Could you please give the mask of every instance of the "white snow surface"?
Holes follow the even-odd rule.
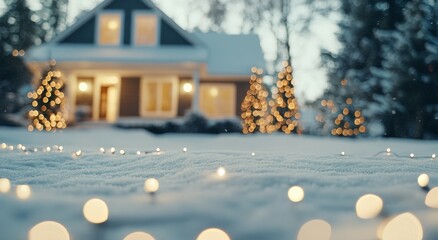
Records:
[[[27,239],[28,231],[37,223],[48,220],[59,222],[68,229],[72,240],[121,240],[131,232],[143,231],[152,235],[158,240],[195,239],[202,230],[213,226],[226,231],[233,240],[277,240],[296,239],[300,227],[306,222],[313,219],[323,219],[332,225],[332,240],[350,239],[361,240],[376,239],[376,230],[383,217],[367,220],[359,219],[355,213],[355,205],[358,198],[364,194],[373,193],[378,195],[384,200],[384,216],[390,216],[405,212],[414,213],[423,225],[424,239],[438,239],[438,211],[425,206],[424,201],[426,194],[417,184],[417,176],[426,172],[430,177],[430,187],[438,186],[438,160],[431,159],[431,155],[438,152],[438,141],[379,139],[362,139],[356,140],[275,134],[271,135],[242,135],[238,134],[202,135],[174,134],[155,136],[141,130],[125,130],[94,125],[85,127],[77,127],[54,133],[28,132],[24,129],[10,128],[0,128],[0,141],[10,145],[24,144],[27,149],[37,147],[39,151],[26,154],[21,151],[0,149],[0,178],[9,178],[13,186],[20,184],[29,184],[32,189],[32,197],[25,201],[15,198],[14,188],[8,193],[0,195],[0,239],[9,240]],[[92,225],[83,218],[82,209],[85,202],[94,197],[102,198],[108,205],[110,213],[108,222],[101,225]],[[155,196],[147,195],[142,188],[147,177],[156,177],[160,183],[160,188]],[[297,203],[291,202],[287,196],[288,189],[294,185],[302,186],[305,192],[304,201]],[[42,152],[44,147],[62,144],[64,152]],[[216,177],[215,172],[219,166],[226,167],[227,173],[225,178]],[[117,149],[116,154],[103,154],[98,151],[100,147]],[[136,155],[136,151],[153,152],[159,146],[161,153]],[[402,157],[388,156],[384,153],[388,147]],[[77,158],[72,157],[72,153],[82,149],[83,155]],[[125,149],[126,155],[119,155],[119,149]],[[414,153],[416,157],[411,159],[409,153]],[[189,150],[185,153],[181,152],[183,147]]]

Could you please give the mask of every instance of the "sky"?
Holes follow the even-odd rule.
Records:
[[[339,47],[335,34],[337,29],[335,21],[327,21],[327,19],[321,19],[313,22],[309,29],[309,33],[294,33],[292,37],[292,52],[296,93],[299,101],[303,102],[306,100],[313,100],[320,96],[327,85],[326,74],[325,70],[320,65],[320,49],[324,48],[335,52]],[[183,28],[191,30],[193,26],[203,20],[198,16],[194,14],[189,14],[193,7],[189,6],[185,0],[159,0],[155,1],[164,12]],[[103,0],[69,0],[69,14],[68,18],[71,23],[75,18],[81,11],[93,8]],[[259,32],[262,47],[267,61],[271,60],[275,58],[275,42],[268,29]],[[225,25],[227,33],[234,34],[238,34],[240,29],[239,24],[235,22],[239,20],[238,13],[233,13]],[[37,8],[39,0],[29,0],[30,4]],[[4,9],[4,2],[0,0],[0,9]]]

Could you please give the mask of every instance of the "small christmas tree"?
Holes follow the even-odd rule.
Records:
[[[365,119],[361,110],[355,107],[354,100],[350,97],[341,99],[337,99],[340,101],[329,100],[325,100],[325,99],[321,101],[321,106],[327,108],[330,116],[328,119],[333,121],[333,124],[330,124],[331,128],[331,134],[335,136],[353,137],[362,134],[366,134]],[[348,80],[344,78],[341,82],[341,87],[339,90],[341,96],[348,95],[348,93],[353,91],[348,90]]]
[[[266,132],[266,121],[265,117],[268,110],[268,104],[267,102],[268,92],[264,87],[262,78],[263,70],[253,67],[251,70],[252,74],[249,81],[250,87],[241,105],[242,114],[241,114],[243,130],[242,130],[244,134],[253,133],[258,131],[263,133]]]
[[[301,114],[299,113],[299,109],[297,101],[295,97],[295,92],[292,71],[293,73],[292,67],[287,61],[283,61],[283,70],[278,74],[278,79],[276,85],[277,89],[273,93],[273,97],[269,104],[271,108],[271,114],[268,118],[269,125],[267,127],[267,132],[270,133],[281,129],[285,134],[296,133],[301,134],[302,130],[299,121]]]
[[[28,96],[32,101],[32,108],[29,112],[28,115],[31,122],[28,127],[29,132],[35,129],[39,131],[45,130],[50,131],[58,129],[63,129],[67,126],[63,116],[64,106],[64,95],[63,91],[64,87],[64,82],[60,79],[61,75],[61,72],[55,70],[54,64],[50,64],[49,69],[42,74],[45,76],[41,79],[40,86],[33,92],[29,92]]]

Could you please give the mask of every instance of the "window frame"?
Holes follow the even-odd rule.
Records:
[[[99,11],[96,18],[95,42],[98,46],[103,47],[107,47],[122,46],[124,41],[124,32],[125,16],[124,11],[120,10],[105,10],[103,11]],[[119,40],[117,44],[103,44],[101,43],[101,39],[100,37],[102,16],[106,14],[112,15],[116,14],[119,15],[120,19],[119,36]]]
[[[235,83],[225,83],[219,82],[221,83],[207,82],[208,83],[203,82],[201,83],[200,83],[198,92],[199,96],[199,109],[204,115],[205,116],[210,119],[223,119],[232,118],[236,116],[236,109],[237,109],[236,105],[237,95],[236,97],[237,91],[237,87]],[[228,106],[231,113],[230,114],[222,115],[216,116],[218,115],[212,115],[208,113],[203,110],[203,106],[204,101],[202,98],[202,94],[203,90],[211,90],[212,88],[216,88],[219,92],[221,89],[226,89],[231,91],[231,95],[230,102],[231,106]],[[219,95],[215,98],[219,98],[220,96]]]
[[[161,20],[159,16],[154,11],[142,10],[134,10],[132,11],[131,22],[132,27],[131,36],[131,45],[136,47],[149,48],[153,47],[151,48],[157,47],[160,45],[161,35]],[[156,19],[155,35],[156,34],[155,44],[148,45],[138,44],[136,43],[137,29],[137,24],[136,17],[139,16],[154,16]]]
[[[156,117],[169,118],[176,117],[177,114],[179,97],[178,92],[178,76],[165,75],[149,76],[150,75],[141,77],[140,90],[140,99],[139,110],[140,116],[145,117]],[[157,92],[156,107],[157,107],[155,111],[147,111],[146,106],[148,105],[147,90],[147,84],[152,82],[157,84]],[[171,95],[172,97],[170,104],[172,105],[170,111],[162,111],[160,108],[163,98],[162,91],[163,83],[171,83],[172,89]]]

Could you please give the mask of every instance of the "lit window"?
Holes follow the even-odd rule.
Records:
[[[102,45],[119,45],[121,41],[121,14],[117,13],[101,13],[99,19],[99,44]]]
[[[157,41],[157,18],[155,15],[145,14],[139,14],[135,15],[135,45],[142,46],[152,46],[156,45]]]
[[[235,116],[236,102],[236,90],[235,85],[231,84],[200,84],[200,109],[207,117],[214,118],[222,118],[231,117]]]

